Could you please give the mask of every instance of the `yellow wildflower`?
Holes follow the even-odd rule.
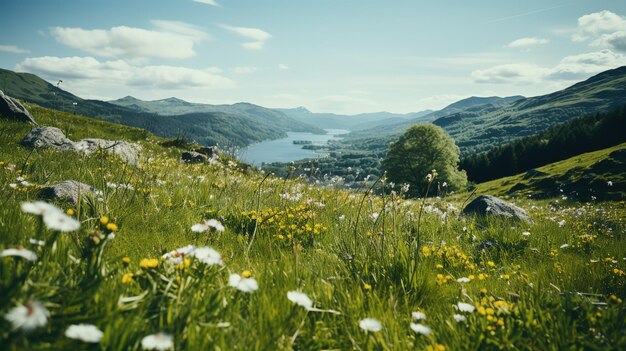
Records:
[[[125,264],[129,264],[131,261],[131,259],[127,256],[126,256],[122,258],[122,262]]]
[[[118,227],[115,223],[108,223],[106,226],[107,230],[112,231],[110,232],[114,232],[118,231],[119,228]]]
[[[244,278],[250,278],[252,275],[252,273],[248,270],[244,270],[241,275]]]
[[[103,225],[107,225],[105,224],[109,223],[109,218],[105,216],[104,216],[100,218],[100,223]]]
[[[74,210],[70,208],[71,209],[67,209],[66,214],[70,216],[72,216],[76,213],[75,212]]]
[[[141,260],[139,265],[140,265],[141,268],[154,268],[158,267],[159,262],[158,260],[153,258],[151,259],[150,259],[145,258]]]
[[[363,286],[364,290],[369,291],[371,291],[372,287],[370,284],[366,283],[364,283]]]
[[[132,273],[127,273],[123,275],[122,279],[122,283],[125,284],[129,284],[133,282],[133,278],[134,274]]]

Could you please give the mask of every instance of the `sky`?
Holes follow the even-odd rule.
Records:
[[[322,0],[142,0],[138,1],[98,0],[3,0],[0,13],[0,68],[36,74],[54,84],[61,80],[60,87],[82,98],[110,100],[130,95],[145,101],[175,97],[192,102],[215,104],[229,104],[243,101],[274,108],[305,107],[314,112],[349,114],[383,111],[405,113],[441,108],[455,101],[471,96],[541,95],[562,89],[602,71],[626,65],[626,1],[561,1],[539,0],[514,1]]]

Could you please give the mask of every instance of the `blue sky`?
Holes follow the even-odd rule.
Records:
[[[283,0],[71,1],[8,0],[3,2],[0,20],[0,67],[38,75],[54,83],[63,79],[61,87],[83,98],[113,99],[131,95],[147,101],[175,96],[189,101],[218,104],[246,101],[269,107],[306,107],[315,112],[353,113],[383,111],[403,113],[439,108],[467,96],[540,95],[560,89],[607,69],[626,65],[626,1],[461,1]]]

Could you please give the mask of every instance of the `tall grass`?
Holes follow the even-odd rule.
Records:
[[[139,167],[127,166],[114,157],[102,153],[87,157],[76,154],[24,149],[17,144],[29,127],[2,120],[0,128],[0,251],[20,246],[33,250],[39,258],[32,263],[18,257],[0,257],[0,317],[16,306],[36,299],[51,312],[47,324],[28,333],[17,330],[4,318],[0,318],[0,344],[5,350],[141,349],[142,337],[162,331],[172,335],[175,349],[268,350],[380,350],[433,349],[463,350],[626,349],[626,309],[621,301],[626,297],[625,204],[514,200],[529,211],[534,222],[529,224],[458,217],[461,201],[433,198],[421,201],[404,200],[399,194],[376,195],[321,188],[246,171],[237,162],[225,158],[217,165],[189,165],[178,162],[179,150],[158,146],[158,140],[142,131],[39,108],[32,109],[40,124],[58,126],[76,139],[87,137],[123,138],[141,143],[145,150]],[[21,202],[37,200],[39,186],[68,179],[88,183],[103,192],[88,196],[78,204],[55,203],[82,223],[79,231],[57,234],[41,224],[38,217],[20,211]],[[186,264],[168,264],[161,255],[188,244],[214,247],[222,256],[224,266],[208,266],[192,256]],[[92,323],[105,333],[99,344],[91,345],[63,336],[69,324]],[[248,271],[258,281],[259,289],[249,294],[228,286],[229,275]],[[287,292],[295,290],[308,294],[317,309],[338,311],[334,313],[305,309],[287,300]],[[424,312],[432,334],[422,335],[410,330],[414,310]],[[225,231],[192,232],[191,225],[215,218],[225,225]],[[367,317],[378,319],[384,328],[378,332],[365,332],[358,322]],[[460,302],[472,304],[476,311],[463,313],[452,307]],[[142,259],[157,258],[157,267],[140,266]],[[31,245],[30,238],[46,241],[45,246]],[[21,176],[35,186],[23,186],[16,179]],[[464,315],[466,321],[455,322],[454,314]],[[113,231],[104,223],[114,223],[118,228]]]

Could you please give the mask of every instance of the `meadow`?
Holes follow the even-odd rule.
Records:
[[[506,199],[529,211],[532,223],[464,217],[459,214],[469,193],[407,200],[402,193],[375,194],[363,188],[361,192],[311,186],[296,179],[283,179],[255,171],[226,156],[211,164],[182,164],[179,159],[182,150],[160,146],[161,139],[141,130],[29,105],[39,124],[60,127],[72,140],[93,137],[137,141],[143,148],[141,165],[132,167],[103,152],[90,156],[44,150],[31,151],[17,144],[31,127],[17,122],[0,121],[0,346],[7,350],[405,350],[626,350],[626,230],[624,202],[576,202],[564,195],[540,201],[525,197]],[[55,202],[56,211],[38,203],[40,186],[69,179],[80,181],[100,190],[76,204]],[[65,225],[57,226],[49,219],[53,215]],[[19,313],[24,313],[22,324],[16,323]]]

